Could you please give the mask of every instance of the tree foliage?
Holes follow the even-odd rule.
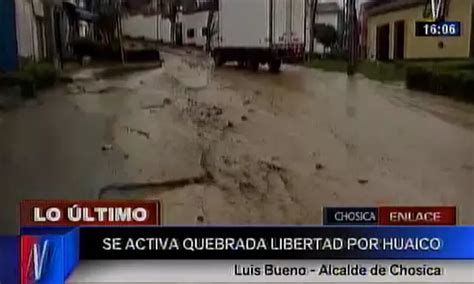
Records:
[[[99,1],[94,1],[94,10],[98,14],[98,19],[96,23],[98,31],[101,36],[102,43],[107,44],[111,44],[116,38],[118,23],[119,16],[120,16],[122,8],[119,1]]]
[[[325,49],[330,48],[328,47],[333,47],[336,43],[338,39],[338,35],[336,30],[332,25],[316,23],[314,26],[314,36],[317,40],[319,42],[323,45]]]

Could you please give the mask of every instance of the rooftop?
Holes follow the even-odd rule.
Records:
[[[326,3],[318,3],[318,5],[317,9],[318,13],[333,13],[339,12],[342,10],[338,3],[333,2],[330,2]]]
[[[426,1],[427,0],[387,0],[385,1],[379,1],[379,3],[372,3],[366,6],[367,11],[368,15],[372,15],[371,16],[375,15],[382,14],[393,11],[405,9],[422,5],[425,5]]]

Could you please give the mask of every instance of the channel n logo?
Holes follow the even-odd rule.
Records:
[[[27,267],[27,274],[28,280],[38,281],[42,280],[47,273],[52,254],[52,247],[49,240],[45,240],[41,243],[34,243],[31,248],[29,252]]]
[[[446,15],[448,3],[449,0],[427,0],[427,2],[425,6],[424,15],[423,15],[427,20],[434,21],[443,21]]]

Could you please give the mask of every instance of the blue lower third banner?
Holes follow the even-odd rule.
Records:
[[[19,267],[20,259],[19,261],[20,243],[20,238],[16,236],[0,236],[0,283],[20,283],[20,272]]]
[[[22,228],[20,237],[0,237],[0,282],[28,284],[33,283],[46,283],[50,284],[65,283],[80,261],[97,260],[172,260],[176,259],[189,260],[348,260],[356,259],[377,260],[474,260],[474,226],[430,227],[359,227],[285,226],[223,226],[189,227],[161,226],[159,227],[101,227],[67,228]]]
[[[177,227],[168,227],[91,228],[82,228],[80,235],[80,253],[81,259],[93,260],[136,259],[459,259],[474,259],[474,227],[351,227],[277,226]]]

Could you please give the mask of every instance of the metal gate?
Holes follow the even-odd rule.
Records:
[[[18,60],[16,30],[15,11],[15,7],[14,0],[1,0],[0,3],[0,71],[12,71],[17,68]]]

